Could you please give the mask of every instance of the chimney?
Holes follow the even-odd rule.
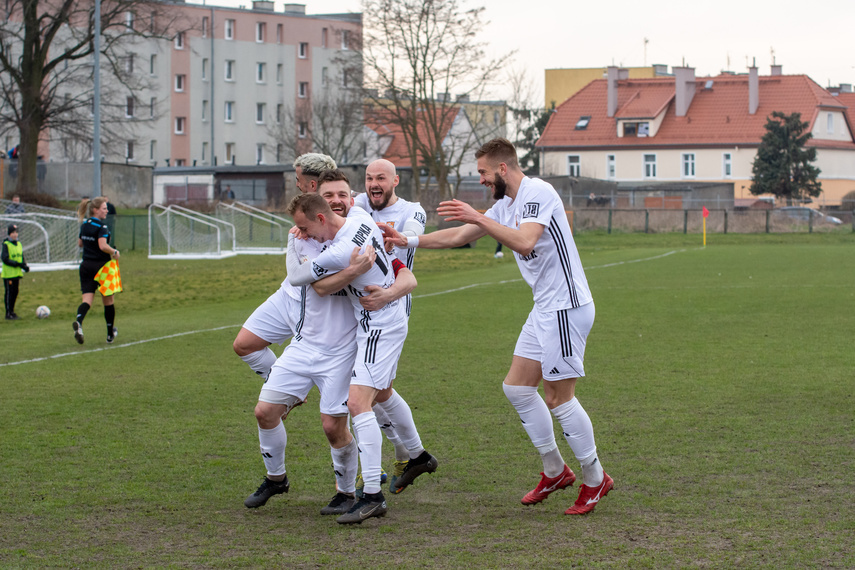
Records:
[[[771,64],[771,70],[770,75],[773,76],[781,76],[782,74],[782,65],[777,64],[773,64],[772,66]]]
[[[847,93],[851,93],[852,91],[852,84],[842,83],[841,83],[839,87],[839,92]]]
[[[254,0],[252,4],[253,6],[253,10],[274,12],[274,2],[270,0]]]
[[[282,10],[286,13],[296,14],[300,14],[305,15],[306,11],[306,4],[289,3],[285,3]]]
[[[752,65],[749,69],[748,85],[749,89],[749,114],[753,115],[756,113],[759,106],[759,81],[758,68]]]
[[[694,68],[688,67],[674,67],[673,69],[675,80],[676,116],[686,116],[695,93],[695,72]]]
[[[607,117],[614,117],[616,113],[618,102],[618,98],[617,94],[619,74],[619,68],[615,66],[609,66],[607,69]]]
[[[625,80],[629,79],[629,69],[625,68],[619,68],[618,73],[618,80]]]

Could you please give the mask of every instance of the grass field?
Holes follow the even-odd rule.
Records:
[[[564,517],[579,488],[556,493],[536,507],[523,507],[518,500],[539,481],[540,460],[500,388],[518,332],[531,306],[531,295],[510,256],[495,261],[489,239],[470,250],[420,251],[415,262],[419,284],[396,387],[411,405],[425,445],[440,461],[439,469],[399,495],[387,496],[389,515],[347,528],[317,513],[334,493],[328,448],[320,428],[316,396],[289,416],[286,458],[292,490],[257,510],[245,509],[243,501],[264,475],[252,413],[260,384],[230,348],[241,322],[282,281],[282,257],[240,257],[217,261],[148,261],[141,252],[121,257],[125,292],[118,297],[118,342],[106,346],[101,306],[96,304],[85,322],[86,345],[75,344],[70,324],[79,301],[76,271],[28,274],[23,282],[17,311],[25,320],[0,324],[0,568],[82,567],[495,568],[855,567],[855,377],[852,342],[855,337],[855,237],[849,234],[717,236],[702,250],[699,236],[585,233],[577,240],[596,302],[597,316],[586,354],[587,375],[576,391],[594,423],[600,457],[616,488],[586,517]],[[558,444],[570,467],[580,471],[563,437]],[[50,319],[35,320],[35,307],[51,306]],[[391,448],[386,443],[384,465],[391,467]]]

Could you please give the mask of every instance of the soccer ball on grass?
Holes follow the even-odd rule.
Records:
[[[43,306],[39,306],[36,310],[36,316],[40,319],[44,319],[49,317],[51,313],[50,309],[46,306],[42,305]]]

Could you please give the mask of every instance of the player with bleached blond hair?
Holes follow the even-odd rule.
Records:
[[[457,247],[488,235],[513,251],[522,276],[533,292],[534,304],[517,342],[511,366],[503,384],[504,393],[516,410],[532,442],[541,455],[543,466],[540,483],[521,499],[527,505],[540,503],[553,492],[571,486],[577,478],[564,461],[557,447],[550,412],[559,421],[566,439],[581,466],[584,481],[577,500],[564,514],[588,514],[613,487],[613,479],[603,471],[598,458],[592,423],[575,395],[577,379],[585,375],[583,360],[587,337],[593,325],[595,313],[593,300],[571,232],[562,201],[552,186],[541,180],[526,177],[519,167],[515,147],[506,139],[494,139],[484,144],[476,153],[481,184],[491,188],[497,203],[483,215],[459,200],[442,202],[437,212],[448,221],[465,222],[462,226],[438,231],[419,237],[408,237],[388,227],[383,228],[386,241],[400,247],[446,248]],[[543,379],[545,402],[536,390]]]

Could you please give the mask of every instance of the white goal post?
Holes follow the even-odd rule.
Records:
[[[217,218],[230,223],[235,228],[236,250],[238,254],[281,254],[287,251],[288,230],[293,226],[293,222],[285,218],[241,202],[219,202],[217,206]]]
[[[23,244],[24,258],[32,271],[46,271],[78,268],[80,260],[80,250],[78,246],[79,222],[77,218],[66,211],[51,208],[39,207],[27,204],[28,212],[16,214],[0,214],[0,225],[4,234],[9,224],[17,224],[19,231],[19,240]]]
[[[148,258],[153,259],[171,259],[180,258],[187,259],[220,258],[236,255],[235,229],[232,223],[176,205],[165,206],[157,204],[151,204],[148,211],[149,247]]]

